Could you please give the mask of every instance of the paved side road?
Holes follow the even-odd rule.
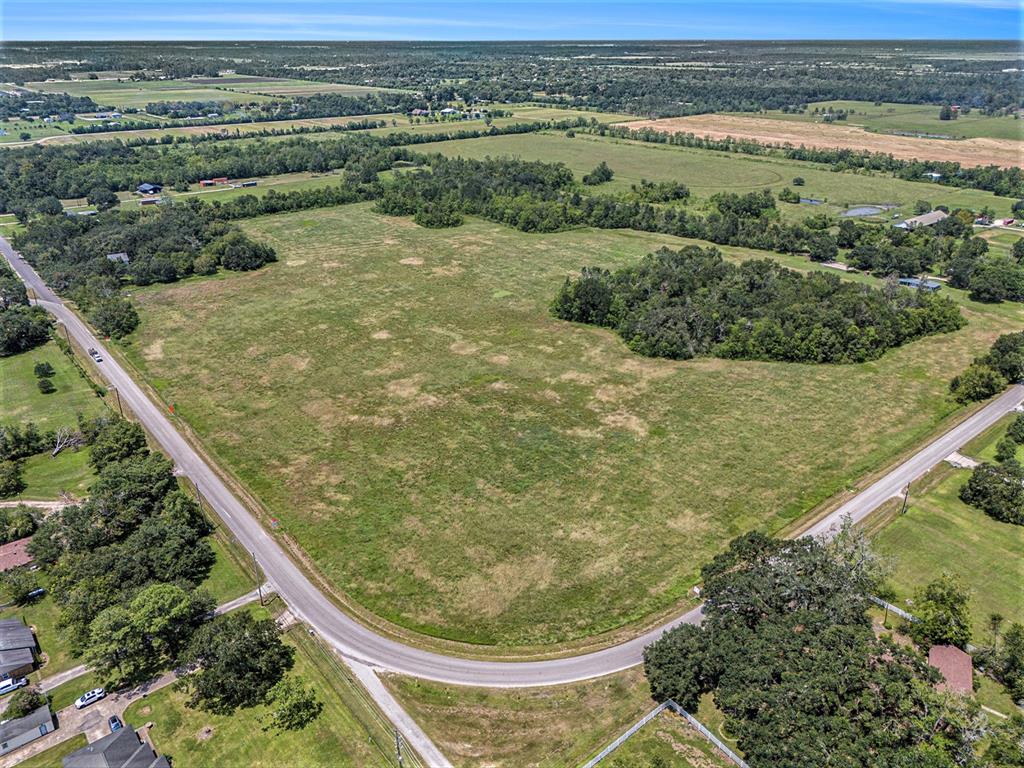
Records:
[[[105,362],[98,367],[110,385],[117,387],[121,398],[186,475],[190,477],[243,546],[254,553],[269,580],[295,616],[311,626],[347,659],[364,665],[453,684],[504,687],[541,686],[573,682],[609,674],[641,663],[643,648],[674,625],[701,620],[699,607],[628,642],[590,654],[532,662],[507,662],[466,659],[416,648],[375,633],[344,613],[311,582],[247,508],[231,492],[217,474],[177,431],[166,414],[146,394],[110,354],[104,354]],[[986,429],[1024,400],[1024,388],[1016,385],[956,427],[940,437],[813,526],[810,533],[828,535],[839,526],[844,515],[859,520],[970,439]],[[46,309],[60,319],[80,346],[106,352],[104,346],[1,237],[0,250]]]

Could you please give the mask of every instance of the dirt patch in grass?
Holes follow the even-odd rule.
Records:
[[[214,734],[214,728],[207,725],[200,729],[196,734],[195,738],[197,742],[205,742],[212,738]]]
[[[1005,139],[979,138],[959,140],[929,139],[870,133],[859,127],[792,122],[752,117],[711,114],[628,122],[624,126],[635,129],[649,128],[670,133],[692,133],[717,139],[729,137],[771,143],[785,143],[824,148],[842,148],[888,153],[903,159],[928,159],[957,162],[965,166],[994,165],[1006,167],[1021,166],[1024,153],[1024,142]]]

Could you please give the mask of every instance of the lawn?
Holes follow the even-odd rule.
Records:
[[[11,357],[0,358],[0,423],[9,424],[33,421],[42,429],[53,429],[60,426],[76,424],[78,414],[91,415],[99,412],[103,406],[86,379],[68,357],[62,353],[55,343],[51,342],[43,346]],[[52,380],[57,390],[50,394],[41,394],[32,368],[38,362],[47,362],[56,370]]]
[[[564,766],[579,765],[598,752],[654,707],[644,676],[638,667],[623,672],[576,684],[552,687],[519,689],[493,689],[450,686],[406,677],[392,676],[384,678],[385,683],[403,706],[431,738],[443,754],[460,768],[497,768],[501,766]]]
[[[122,81],[112,80],[76,80],[26,83],[27,88],[46,93],[66,93],[77,96],[88,96],[100,107],[132,108],[143,109],[148,103],[173,101],[213,101],[237,103],[246,103],[272,100],[272,98],[255,94],[242,94],[187,80]]]
[[[89,462],[89,448],[85,447],[77,451],[69,450],[62,451],[57,457],[51,457],[49,453],[38,454],[25,460],[23,479],[27,488],[20,494],[20,498],[38,500],[52,500],[61,498],[65,493],[76,499],[83,498],[95,477]]]
[[[675,238],[628,231],[584,230],[533,236],[475,219],[454,230],[422,230],[408,219],[378,216],[365,204],[249,220],[242,227],[277,248],[281,261],[257,272],[137,290],[142,324],[126,345],[128,354],[226,467],[280,520],[280,531],[299,544],[331,582],[376,614],[421,632],[480,643],[510,645],[554,643],[614,629],[679,603],[698,576],[699,567],[733,537],[754,527],[774,531],[931,433],[955,409],[946,396],[948,378],[1004,330],[1021,326],[1021,305],[964,305],[972,322],[963,332],[919,341],[865,365],[822,366],[704,360],[677,362],[637,357],[612,332],[555,321],[547,306],[564,278],[584,264],[625,265]],[[730,257],[748,258],[756,252],[726,248]]]
[[[999,522],[958,500],[958,491],[969,476],[970,471],[948,468],[935,471],[935,484],[911,495],[907,513],[897,517],[873,537],[875,551],[892,561],[893,570],[889,580],[897,592],[897,604],[902,605],[917,589],[946,571],[958,575],[971,590],[971,609],[975,640],[985,641],[987,616],[998,611],[1010,621],[1024,622],[1024,527]],[[913,614],[913,605],[906,607]]]
[[[0,618],[20,618],[28,625],[34,628],[41,651],[46,657],[46,663],[32,675],[33,679],[51,676],[76,666],[82,662],[71,657],[66,643],[57,631],[57,624],[59,617],[59,608],[48,593],[40,600],[25,606],[13,606],[0,612]],[[41,571],[36,573],[39,586],[48,587],[48,577]]]
[[[804,114],[785,113],[773,110],[756,116],[790,121],[821,122],[821,115],[813,115],[814,108],[855,111],[844,121],[838,121],[838,125],[851,125],[863,127],[867,130],[884,133],[901,132],[948,136],[955,138],[986,138],[1020,140],[1024,139],[1024,123],[1011,116],[987,116],[976,110],[960,116],[955,120],[943,121],[939,119],[940,106],[934,105],[884,103],[877,105],[871,102],[838,100],[811,103]],[[751,113],[734,113],[740,115],[748,115]]]
[[[297,648],[293,672],[300,675],[316,689],[325,708],[316,722],[297,732],[274,733],[263,731],[261,719],[268,710],[264,706],[238,711],[232,716],[213,715],[186,707],[184,694],[168,686],[129,706],[123,719],[137,726],[150,722],[154,723],[149,735],[159,753],[167,755],[176,767],[221,766],[225,768],[256,768],[285,765],[298,767],[389,766],[391,762],[382,750],[392,748],[391,734],[382,730],[368,711],[359,694],[307,635],[303,625],[286,632],[285,639]]]
[[[640,768],[660,766],[667,768],[732,768],[734,764],[680,716],[665,710],[642,728],[606,759],[608,768]]]
[[[914,202],[922,199],[954,208],[967,207],[978,210],[987,205],[1001,215],[1008,215],[1013,201],[983,191],[952,188],[926,182],[911,182],[884,176],[853,172],[837,173],[817,164],[774,157],[762,157],[608,138],[584,134],[571,138],[552,133],[497,136],[412,146],[414,151],[472,158],[491,156],[518,156],[524,159],[564,163],[579,178],[604,160],[614,172],[614,179],[595,190],[624,190],[646,178],[653,181],[678,181],[687,185],[695,197],[704,198],[719,192],[745,192],[767,188],[776,193],[785,187],[792,187],[793,177],[804,177],[806,184],[798,190],[803,197],[825,201],[825,206],[799,206],[800,217],[824,210],[836,214],[856,204],[887,203],[899,206],[891,212],[911,215]]]
[[[59,768],[62,764],[62,758],[87,745],[87,740],[84,734],[79,734],[45,751],[18,763],[19,768]]]

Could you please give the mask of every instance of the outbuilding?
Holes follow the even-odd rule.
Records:
[[[899,284],[905,287],[932,292],[938,291],[942,287],[940,282],[932,280],[926,280],[917,278],[905,277],[899,279]]]
[[[146,182],[138,185],[137,190],[138,194],[156,194],[161,192],[163,188],[163,185],[156,183],[150,183]]]
[[[913,217],[907,219],[896,225],[899,228],[910,230],[923,226],[932,226],[948,218],[948,214],[941,210],[933,210],[933,211]]]

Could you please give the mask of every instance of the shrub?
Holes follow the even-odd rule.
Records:
[[[1007,385],[1006,379],[996,370],[986,365],[978,363],[972,363],[964,372],[953,379],[950,384],[950,391],[955,400],[962,404],[984,400],[1002,391]]]
[[[25,717],[41,707],[47,704],[47,697],[36,687],[25,687],[14,693],[7,708],[4,712],[5,719],[15,719]]]
[[[22,466],[21,461],[7,460],[0,462],[0,498],[5,498],[14,496],[22,492],[26,488],[22,475]]]
[[[50,379],[46,378],[40,378],[37,382],[38,389],[43,394],[50,394],[56,391],[56,387]]]
[[[51,364],[47,362],[36,362],[33,369],[34,375],[38,378],[49,378],[55,375],[55,371]]]

